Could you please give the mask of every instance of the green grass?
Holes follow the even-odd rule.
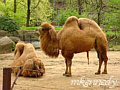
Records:
[[[55,27],[55,30],[60,31],[62,28],[63,27]]]
[[[40,28],[41,27],[27,27],[23,26],[19,28],[21,29],[19,30],[36,30]],[[58,31],[62,29],[62,27],[55,27],[55,31],[56,30]]]
[[[41,27],[27,27],[23,26],[19,28],[21,29],[19,30],[36,30],[40,28]]]

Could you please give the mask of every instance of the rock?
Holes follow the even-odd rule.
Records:
[[[36,49],[40,49],[40,42],[38,41],[34,41],[32,42],[31,42],[35,48]]]
[[[21,40],[20,39],[20,38],[12,36],[9,37],[9,38],[16,43]]]
[[[23,41],[35,41],[39,39],[39,32],[37,31],[33,31],[23,30],[19,30],[18,32],[20,36],[20,39]]]
[[[0,30],[0,37],[6,36],[8,32],[3,30]]]
[[[0,53],[7,53],[12,52],[13,48],[14,50],[15,44],[9,37],[5,36],[6,37],[2,37],[0,40]]]

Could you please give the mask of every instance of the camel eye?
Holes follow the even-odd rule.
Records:
[[[42,28],[42,31],[47,31],[51,29],[52,28]]]
[[[45,29],[42,28],[41,30],[43,31]]]

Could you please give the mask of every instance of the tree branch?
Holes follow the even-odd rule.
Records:
[[[41,0],[38,0],[38,2],[35,7],[32,8],[31,12],[36,8],[37,8]]]

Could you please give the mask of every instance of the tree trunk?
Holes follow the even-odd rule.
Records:
[[[98,12],[98,24],[100,27],[101,21],[101,15],[102,7],[103,3],[102,0],[99,0],[98,7],[99,5],[98,9],[99,7]]]
[[[78,0],[78,12],[80,16],[82,13],[82,0]]]
[[[14,0],[14,13],[16,13],[16,8],[17,10],[16,5],[16,0]]]
[[[101,23],[101,21],[100,17],[101,18],[100,16],[101,14],[99,10],[98,15],[98,20],[97,20],[99,27]]]
[[[29,27],[30,15],[30,10],[31,0],[27,0],[27,8],[28,6],[27,13],[27,17],[26,26]]]

